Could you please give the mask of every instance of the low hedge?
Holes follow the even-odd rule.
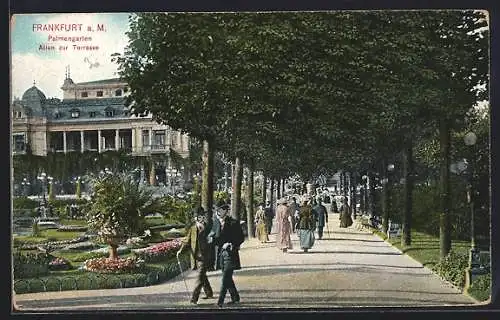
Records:
[[[154,285],[172,279],[181,273],[176,259],[173,259],[162,265],[147,265],[141,272],[133,274],[104,274],[83,271],[69,275],[59,276],[53,275],[29,279],[20,279],[14,281],[14,290],[16,294],[55,291],[80,290],[105,289],[126,288]],[[188,254],[183,254],[180,259],[183,271],[188,270],[190,263]]]
[[[52,257],[46,253],[40,252],[34,252],[30,251],[26,252],[14,251],[13,256],[14,278],[28,278],[40,276],[47,275],[49,271],[49,262],[51,261]]]
[[[473,281],[471,286],[468,290],[468,294],[469,294],[476,299],[480,301],[484,301],[488,300],[491,296],[491,274],[484,274],[482,275],[478,275]]]
[[[468,266],[468,256],[464,254],[460,254],[455,252],[456,251],[451,250],[446,257],[433,266],[432,270],[451,283],[459,288],[463,288],[465,284],[465,271]]]

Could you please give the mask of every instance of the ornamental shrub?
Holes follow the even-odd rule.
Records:
[[[63,258],[58,257],[54,257],[49,263],[49,270],[52,271],[56,271],[67,270],[72,269],[72,266],[69,261]]]
[[[177,251],[181,245],[181,240],[176,239],[170,241],[162,242],[145,248],[133,250],[134,255],[138,258],[143,260],[147,263],[164,261],[175,257]]]
[[[38,201],[29,199],[29,198],[24,196],[22,197],[17,197],[13,198],[13,209],[35,209],[39,205]]]
[[[114,259],[108,258],[100,258],[90,259],[85,261],[83,266],[85,270],[94,272],[109,273],[128,273],[136,271],[144,266],[144,261],[133,257],[126,258],[118,258]]]
[[[17,250],[13,252],[13,256],[14,278],[27,278],[41,276],[48,274],[49,270],[49,262],[51,261],[51,257],[47,253],[41,252],[32,251],[22,252]]]
[[[456,251],[451,250],[446,257],[433,266],[432,270],[439,274],[443,278],[459,288],[463,288],[465,283],[465,272],[468,266],[468,256],[465,254],[461,254],[454,252]]]
[[[489,299],[491,295],[491,275],[490,273],[482,275],[478,275],[473,281],[471,286],[468,291],[468,293],[476,299],[480,301],[485,301]]]

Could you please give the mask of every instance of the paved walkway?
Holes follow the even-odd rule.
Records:
[[[262,244],[254,239],[248,240],[243,244],[240,253],[243,268],[235,272],[234,280],[241,296],[241,304],[226,308],[331,308],[354,307],[397,307],[462,306],[476,304],[473,299],[465,295],[448,283],[443,281],[429,270],[369,232],[356,230],[352,227],[344,229],[338,228],[338,214],[329,214],[329,235],[325,227],[325,239],[316,240],[315,246],[306,254],[299,247],[296,235],[292,235],[294,249],[286,253],[279,252],[272,242]],[[190,308],[195,309],[215,308],[216,299],[200,300],[196,307],[187,303],[189,296],[182,275],[162,284],[146,287],[121,289],[53,292],[16,295],[15,300],[20,310],[133,310],[142,309],[157,310]],[[215,271],[207,274],[217,297],[220,284],[220,271]],[[195,272],[190,271],[183,273],[190,291],[194,286]],[[228,292],[226,302],[230,300]]]

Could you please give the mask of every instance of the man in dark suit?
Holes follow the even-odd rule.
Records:
[[[177,257],[187,246],[190,250],[191,254],[191,259],[197,267],[198,273],[195,287],[192,294],[191,303],[196,305],[202,288],[204,289],[205,295],[204,299],[213,298],[213,291],[207,277],[208,259],[209,245],[207,241],[207,220],[205,215],[199,213],[194,219],[194,224],[189,228],[186,236],[182,243],[181,247],[177,253]]]
[[[231,243],[234,251],[234,270],[237,270],[241,268],[239,254],[239,249],[244,240],[244,235],[240,223],[229,215],[230,206],[227,204],[223,204],[218,209],[214,219],[212,229],[208,236],[208,242],[214,244],[215,248],[215,270],[221,269],[220,256],[222,246],[226,243]]]

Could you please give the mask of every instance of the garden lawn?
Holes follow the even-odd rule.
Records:
[[[403,247],[401,244],[401,238],[400,236],[388,239],[386,240],[407,255],[410,256],[421,263],[425,266],[430,268],[440,261],[440,238],[420,232],[412,230],[411,237],[411,246],[407,247]],[[452,250],[457,253],[468,255],[470,248],[470,242],[461,240],[452,240]]]
[[[387,239],[386,235],[378,230],[373,230],[373,232],[406,254],[430,269],[440,261],[440,241],[439,237],[412,230],[411,237],[411,245],[407,247],[403,247],[401,244],[401,236],[399,236]],[[491,292],[491,277],[490,273],[485,275],[479,275],[468,292],[472,297],[479,301],[485,301],[489,299]],[[452,240],[452,251],[468,256],[470,249],[470,242],[461,240]]]
[[[84,235],[85,232],[72,231],[60,231],[53,229],[47,229],[49,230],[45,230],[41,231],[41,236],[50,240],[53,241],[69,240],[74,239],[83,235]]]
[[[66,225],[71,225],[86,226],[88,225],[86,220],[78,219],[61,219],[60,222],[61,224]]]
[[[16,236],[13,238],[17,241],[25,243],[35,244],[47,241],[47,240],[51,241],[55,241],[70,240],[82,236],[85,232],[64,231],[60,231],[53,229],[44,230],[40,231],[40,235],[38,237],[30,236]]]

